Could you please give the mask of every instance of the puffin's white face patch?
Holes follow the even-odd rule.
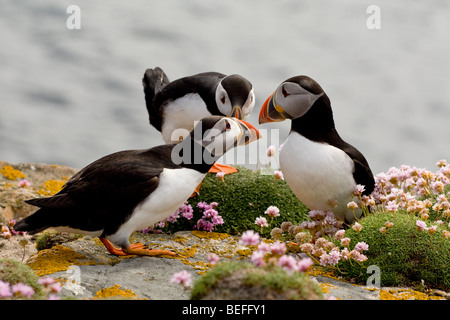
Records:
[[[214,127],[206,131],[203,138],[202,143],[206,150],[211,154],[215,156],[219,156],[223,155],[226,151],[234,147],[241,136],[242,135],[242,131],[239,125],[232,119],[228,118],[224,118],[215,124]]]
[[[285,82],[280,85],[277,89],[273,97],[275,106],[281,107],[285,113],[294,118],[298,118],[306,114],[318,98],[324,94],[322,93],[317,95],[310,92],[306,90],[297,83]]]
[[[230,116],[232,111],[232,106],[227,92],[223,87],[221,82],[220,82],[217,87],[215,95],[216,104],[219,110],[222,114],[226,116]]]
[[[255,96],[253,88],[249,93],[248,97],[242,108],[242,117],[245,118],[250,114],[254,107],[255,103]]]

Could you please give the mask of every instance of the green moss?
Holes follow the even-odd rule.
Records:
[[[365,273],[368,265],[377,265],[381,271],[381,286],[414,286],[423,280],[426,286],[448,291],[450,287],[450,239],[443,238],[441,226],[433,236],[426,231],[418,231],[416,225],[417,217],[404,213],[390,213],[375,213],[363,218],[359,223],[364,227],[359,234],[350,228],[345,235],[351,239],[350,249],[358,242],[365,241],[369,246],[369,250],[365,253],[368,259],[363,265],[354,262],[340,262],[338,271],[343,277],[355,279],[361,283],[365,283],[370,274]],[[387,230],[385,234],[380,232],[386,221],[392,222],[393,226]]]
[[[229,299],[233,300],[250,299],[280,299],[284,300],[289,299],[296,300],[323,299],[322,289],[303,273],[296,272],[289,274],[280,267],[270,264],[263,267],[257,267],[249,263],[235,262],[226,262],[218,265],[202,276],[198,278],[194,284],[191,295],[191,299]]]
[[[73,241],[82,237],[82,235],[73,234],[67,233],[61,233],[54,231],[45,231],[38,236],[36,240],[36,247],[38,251],[44,250],[45,249],[49,249],[57,245],[68,242]]]
[[[224,219],[225,223],[216,227],[215,231],[233,234],[239,233],[251,229],[260,232],[262,231],[255,223],[255,219],[260,216],[265,216],[270,223],[270,219],[264,213],[269,206],[277,206],[280,210],[280,217],[275,218],[274,222],[269,229],[265,227],[267,234],[261,234],[267,237],[272,227],[278,226],[284,221],[290,221],[294,223],[299,223],[305,220],[307,215],[308,210],[296,197],[288,186],[284,180],[275,180],[273,175],[263,175],[243,167],[237,167],[239,172],[231,174],[225,175],[224,181],[216,178],[215,174],[208,174],[202,183],[199,195],[188,199],[194,210],[194,219],[188,222],[181,219],[171,231],[186,230],[191,230],[195,222],[202,217],[202,213],[196,208],[197,203],[205,201],[206,203],[217,202],[219,205],[217,209],[219,213]]]
[[[33,296],[33,299],[40,299],[44,297],[42,290],[42,286],[38,282],[39,277],[36,275],[30,267],[24,264],[14,260],[10,259],[0,259],[0,280],[10,283],[12,285],[14,285],[21,282],[22,283],[30,286],[34,289],[35,293]]]

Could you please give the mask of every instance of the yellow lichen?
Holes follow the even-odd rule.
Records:
[[[61,271],[66,271],[69,266],[74,265],[94,265],[98,262],[89,259],[85,256],[69,248],[65,247],[61,245],[57,245],[49,249],[39,251],[37,255],[31,258],[27,264],[33,269],[38,276],[46,275]]]
[[[0,173],[6,178],[10,180],[23,179],[27,176],[19,170],[14,169],[13,167],[9,165],[5,165],[0,169]]]
[[[39,188],[36,192],[43,196],[50,196],[55,194],[60,191],[63,187],[67,180],[46,180],[43,185],[40,186],[40,190]]]
[[[204,231],[199,231],[196,230],[192,231],[192,234],[200,238],[204,238],[218,240],[222,240],[228,237],[230,237],[230,235],[225,233],[210,232]]]
[[[120,285],[116,284],[114,286],[107,288],[102,289],[97,292],[96,293],[96,299],[115,298],[137,298],[138,296],[136,293],[128,289],[122,289],[121,290]]]
[[[424,293],[409,289],[391,289],[383,290],[385,289],[381,290],[380,289],[379,298],[381,300],[438,300],[443,299],[442,297],[430,296],[425,293]]]
[[[339,288],[335,286],[328,283],[322,282],[324,283],[319,283],[319,285],[321,288],[323,293],[330,293],[330,289],[333,290],[331,289],[335,289]]]

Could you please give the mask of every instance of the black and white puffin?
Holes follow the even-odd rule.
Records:
[[[146,106],[148,111],[150,124],[160,131],[165,143],[175,143],[186,136],[194,128],[195,122],[207,116],[216,115],[235,117],[241,120],[245,119],[252,111],[255,103],[255,97],[252,84],[246,79],[238,74],[226,75],[215,72],[207,72],[181,78],[171,82],[161,68],[157,67],[153,69],[147,69],[142,80],[145,96]],[[215,164],[210,172],[223,172],[227,173],[238,172],[235,168],[225,165]]]
[[[246,122],[233,118],[215,116],[202,119],[188,137],[176,144],[166,144],[149,149],[122,151],[105,156],[88,165],[73,176],[64,186],[60,192],[51,197],[32,199],[25,202],[41,209],[15,224],[14,229],[18,231],[28,231],[31,235],[51,227],[61,231],[86,234],[99,237],[107,249],[115,255],[160,255],[165,254],[174,255],[172,251],[154,250],[147,249],[140,243],[130,245],[129,238],[132,232],[152,225],[170,215],[186,201],[205,176],[213,163],[227,151],[238,145],[246,144],[259,138],[258,130]]]
[[[341,139],[335,127],[330,100],[318,83],[307,76],[296,76],[284,81],[265,102],[260,110],[259,123],[276,122],[292,118],[291,130],[280,152],[280,166],[286,181],[299,200],[312,210],[331,210],[329,200],[337,200],[338,205],[333,208],[334,214],[349,224],[361,215],[361,211],[353,211],[347,208],[348,202],[352,201],[354,188],[358,183],[366,188],[362,195],[370,194],[374,188],[374,178],[368,163],[364,156],[354,147]]]

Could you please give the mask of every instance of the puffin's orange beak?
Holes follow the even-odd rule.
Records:
[[[251,124],[245,121],[237,119],[235,119],[239,124],[241,127],[242,131],[242,135],[238,142],[238,145],[243,145],[257,140],[261,138],[262,137],[259,131]]]
[[[231,113],[231,117],[234,117],[240,120],[244,119],[243,118],[242,113],[242,109],[239,105],[235,105],[237,106],[234,106]]]
[[[266,100],[262,106],[260,111],[259,118],[259,124],[267,123],[272,122],[278,122],[283,121],[286,119],[284,115],[278,111],[274,103],[273,94],[272,93]]]

